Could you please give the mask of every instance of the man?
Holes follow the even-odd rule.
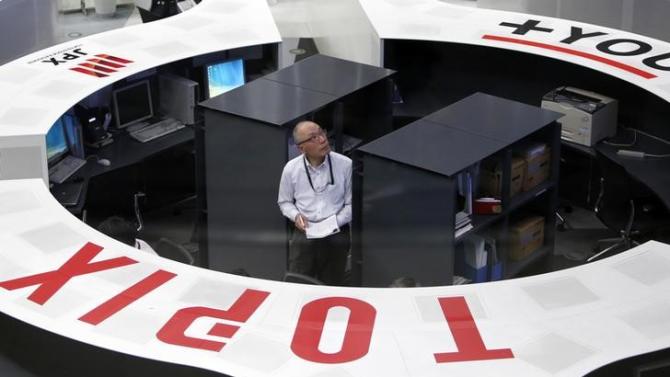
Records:
[[[154,249],[145,241],[137,238],[138,232],[134,224],[122,217],[118,216],[111,216],[102,221],[98,226],[97,230],[121,242],[153,255],[158,255]]]
[[[278,204],[283,215],[293,221],[296,229],[293,233],[289,254],[289,271],[314,277],[329,285],[342,285],[349,248],[349,223],[351,219],[351,183],[352,161],[347,157],[331,151],[325,131],[316,123],[309,121],[301,121],[293,129],[293,139],[302,154],[288,162],[283,170],[279,187]],[[321,226],[324,222],[330,224],[336,222],[339,232],[314,239],[310,231]]]

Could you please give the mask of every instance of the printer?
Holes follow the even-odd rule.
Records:
[[[555,89],[544,95],[542,99],[541,107],[550,110],[565,114],[558,122],[562,125],[561,135],[562,139],[568,141],[587,146],[592,146],[604,138],[614,136],[616,132],[618,112],[618,104],[617,100],[589,91],[572,87],[563,86]]]

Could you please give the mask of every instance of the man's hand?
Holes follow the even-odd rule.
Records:
[[[294,223],[295,223],[296,228],[303,232],[305,232],[305,227],[306,229],[308,225],[307,220],[302,214],[297,214],[299,215],[296,215]]]

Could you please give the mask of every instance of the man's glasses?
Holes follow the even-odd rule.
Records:
[[[322,129],[321,129],[317,132],[312,134],[306,139],[295,144],[297,145],[301,145],[308,142],[312,142],[321,141],[321,140],[326,138],[326,134],[324,130]]]

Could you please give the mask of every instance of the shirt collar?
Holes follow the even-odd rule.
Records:
[[[312,166],[311,164],[305,155],[303,153],[303,158],[306,165],[309,169],[313,171],[317,171],[323,169],[325,166],[328,160],[328,154],[326,157],[320,165],[316,166]]]

